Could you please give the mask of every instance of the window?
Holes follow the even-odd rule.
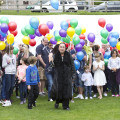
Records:
[[[28,5],[29,3],[29,1],[23,1],[23,5]]]

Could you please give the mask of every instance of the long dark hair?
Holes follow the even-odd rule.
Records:
[[[116,57],[118,57],[118,51],[116,49],[112,49],[111,54],[111,58],[114,53],[115,51],[116,53]]]

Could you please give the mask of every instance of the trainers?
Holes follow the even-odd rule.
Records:
[[[80,99],[84,99],[83,95],[80,95]]]
[[[26,99],[25,97],[23,102],[26,103]]]
[[[116,97],[119,97],[119,94],[117,94]]]
[[[80,98],[81,95],[79,94],[75,97],[73,98]]]
[[[52,102],[54,100],[50,99],[48,101]]]
[[[90,97],[90,99],[93,99],[93,97]]]
[[[112,97],[115,97],[115,95],[112,95]]]
[[[10,101],[11,100],[7,100],[3,103],[2,107],[3,105],[3,107],[10,106],[12,105]]]
[[[35,102],[31,105],[34,107],[36,107],[36,103]]]
[[[18,96],[15,97],[18,99],[20,99],[20,97]]]
[[[38,94],[41,96],[46,96],[41,92]]]
[[[22,102],[21,100],[20,104],[24,104],[23,100]]]
[[[93,97],[96,98],[97,96],[98,95],[94,94]]]
[[[89,99],[87,98],[89,97],[85,97],[85,100]]]
[[[74,103],[74,100],[71,100],[71,103]]]
[[[107,97],[107,93],[104,93],[104,96]]]
[[[60,104],[56,104],[55,102],[55,108],[58,109],[59,105]]]

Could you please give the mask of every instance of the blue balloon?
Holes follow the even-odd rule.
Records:
[[[79,61],[83,60],[84,56],[84,54],[81,50],[79,53],[78,51],[76,56]]]
[[[39,22],[38,18],[34,17],[32,17],[29,21],[30,24],[32,28],[37,29],[38,29],[39,23]]]
[[[80,62],[78,60],[74,60],[74,65],[76,70],[78,70],[80,67]]]
[[[117,39],[119,38],[119,33],[117,32],[112,32],[111,31],[110,36]]]
[[[68,21],[62,21],[60,25],[62,29],[66,30],[66,32],[69,26],[67,22]]]
[[[110,46],[115,47],[117,43],[117,39],[112,37],[109,41]]]
[[[4,33],[0,30],[0,34],[2,37],[6,37],[8,35]]]
[[[109,51],[107,52],[105,52],[104,57],[105,59],[109,59],[111,56],[111,52]]]
[[[54,36],[57,34],[59,34],[59,31],[57,30],[54,31]]]
[[[57,10],[58,10],[59,6],[59,1],[57,0],[51,0],[50,2],[52,7]]]

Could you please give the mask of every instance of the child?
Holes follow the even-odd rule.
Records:
[[[108,67],[110,70],[110,77],[111,81],[112,95],[114,98],[115,94],[116,93],[117,93],[116,96],[117,98],[119,95],[119,86],[116,81],[116,70],[120,68],[120,58],[118,58],[118,53],[116,49],[113,49],[111,52],[111,59],[110,57],[108,63]]]
[[[90,99],[92,99],[92,92],[91,91],[93,83],[93,79],[92,75],[89,71],[89,66],[85,66],[84,68],[85,72],[83,73],[82,78],[81,78],[84,83],[85,89],[85,99],[88,99],[88,91],[89,93]]]
[[[20,63],[23,65],[19,65],[17,69],[17,74],[19,86],[20,92],[20,100],[21,100],[20,104],[22,104],[26,103],[26,93],[27,89],[26,82],[26,71],[27,67],[26,62],[27,64],[27,59],[26,58],[22,58],[20,61]]]
[[[38,82],[40,86],[40,80],[38,70],[35,64],[36,64],[37,60],[37,58],[33,56],[32,55],[29,59],[29,61],[30,65],[28,67],[26,71],[26,81],[27,87],[29,91],[28,100],[28,109],[32,109],[32,105],[35,106],[36,106],[35,103],[36,100],[39,94]]]
[[[102,99],[103,89],[103,87],[106,83],[106,78],[104,72],[103,72],[105,68],[104,67],[104,63],[105,62],[101,61],[100,55],[101,54],[97,53],[95,55],[95,61],[93,63],[94,79],[94,86],[97,86],[98,94],[99,92],[99,97],[97,98]]]

